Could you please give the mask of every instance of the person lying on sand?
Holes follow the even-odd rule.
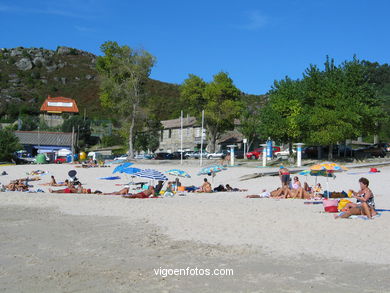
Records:
[[[130,188],[128,187],[126,187],[118,191],[109,193],[102,193],[102,195],[128,195],[129,193]]]
[[[194,191],[196,192],[201,193],[211,193],[212,191],[212,187],[210,183],[208,182],[207,178],[204,178],[204,182],[201,187],[200,186],[199,190]]]
[[[272,195],[270,193],[265,190],[267,189],[263,189],[261,193],[257,195],[258,194],[254,195],[247,195],[246,198],[268,198]]]
[[[9,184],[4,186],[8,191],[27,191],[29,190],[29,186],[25,183],[23,182],[27,182],[21,179],[16,179],[18,180],[12,180]]]
[[[359,179],[360,188],[361,189],[357,192],[352,191],[352,197],[357,199],[358,203],[349,203],[344,207],[345,211],[343,214],[335,216],[335,219],[342,218],[348,218],[352,215],[365,215],[370,219],[378,213],[375,210],[375,205],[374,196],[371,190],[368,188],[369,184],[369,180],[363,177]]]
[[[77,188],[69,186],[70,187],[64,188],[66,189],[55,190],[49,189],[49,192],[52,193],[79,193]]]
[[[153,186],[148,186],[150,187],[146,190],[142,192],[136,193],[137,194],[122,195],[122,197],[127,198],[134,199],[138,198],[142,199],[147,198],[158,197],[156,196],[155,195],[155,191]]]
[[[235,188],[231,187],[229,184],[225,184],[227,185],[225,186],[227,191],[232,192],[232,191],[235,192],[243,192],[247,191],[247,189],[243,189]]]

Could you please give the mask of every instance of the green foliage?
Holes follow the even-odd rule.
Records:
[[[204,80],[197,76],[189,73],[189,76],[183,83],[180,88],[181,102],[184,105],[186,105],[186,109],[191,115],[200,117],[199,116],[204,108],[207,102],[204,96],[204,92],[207,84]]]
[[[83,146],[89,142],[91,134],[91,130],[90,127],[91,123],[89,119],[88,118],[84,120],[83,116],[75,115],[68,118],[70,119],[65,120],[61,128],[62,132],[72,132],[73,128],[75,133],[78,133],[78,137],[80,146]]]
[[[126,141],[123,137],[118,134],[114,134],[107,136],[103,136],[101,140],[101,142],[102,146],[107,147],[120,145],[124,145],[126,142]]]
[[[210,143],[211,151],[215,150],[216,141],[224,131],[234,129],[234,119],[240,116],[242,112],[241,93],[235,86],[231,78],[225,72],[221,72],[213,76],[213,81],[209,83],[205,83],[202,79],[194,75],[190,75],[188,79],[185,80],[181,88],[181,97],[182,103],[186,105],[190,112],[197,117],[200,117],[203,108],[205,112],[205,123],[209,137]]]
[[[13,153],[18,150],[21,149],[18,138],[16,137],[12,131],[7,129],[2,129],[4,130],[0,130],[0,161],[11,161]]]
[[[40,121],[39,117],[37,116],[26,115],[22,115],[18,118],[21,120],[22,126],[21,125],[21,130],[26,131],[32,131],[37,129],[39,125]]]
[[[384,116],[372,85],[370,84],[363,64],[355,58],[351,61],[347,61],[336,67],[334,61],[327,58],[323,72],[313,65],[306,69],[303,79],[294,81],[288,78],[275,83],[270,93],[269,104],[262,110],[261,119],[265,133],[274,139],[278,139],[284,142],[303,141],[309,144],[324,145],[332,145],[358,136],[367,135],[377,132],[377,124]]]
[[[122,119],[130,122],[129,133],[129,155],[133,157],[133,138],[136,125],[140,125],[139,108],[146,99],[144,86],[147,81],[148,77],[155,62],[155,58],[151,54],[144,50],[136,50],[126,46],[120,46],[115,42],[106,42],[101,46],[101,50],[105,55],[97,58],[96,67],[101,79],[100,89],[101,89],[100,99],[103,106],[111,110]]]

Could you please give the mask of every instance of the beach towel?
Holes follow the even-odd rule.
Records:
[[[323,201],[305,201],[304,204],[309,205],[323,204]]]
[[[111,176],[109,177],[102,177],[97,179],[104,180],[117,180],[122,178],[118,176]]]
[[[369,220],[369,218],[367,216],[363,215],[352,215],[348,218],[346,219],[354,219]],[[373,216],[372,219],[373,219],[377,218],[381,216],[381,213],[377,213],[377,215]],[[340,216],[344,214],[345,214],[345,212],[341,212],[338,216]]]

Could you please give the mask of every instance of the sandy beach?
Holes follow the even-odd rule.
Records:
[[[30,183],[36,188],[42,188],[46,193],[0,192],[0,250],[0,289],[6,292],[154,292],[324,292],[367,292],[390,291],[390,226],[390,212],[383,211],[380,217],[367,221],[359,219],[334,220],[332,214],[324,213],[322,205],[304,205],[302,200],[246,199],[246,195],[260,193],[262,189],[272,190],[281,185],[278,176],[267,176],[240,182],[241,176],[265,171],[254,166],[231,167],[217,174],[212,186],[229,183],[233,187],[246,188],[249,192],[228,192],[208,194],[191,194],[169,198],[135,200],[125,199],[117,196],[60,194],[47,193],[48,187],[37,184],[49,181],[51,174],[59,181],[66,179],[69,170],[75,169],[73,165],[33,165],[29,166],[1,166],[0,171],[6,171],[8,175],[0,177],[0,182],[4,184],[37,169],[49,171],[40,181]],[[363,176],[369,179],[378,209],[390,209],[389,184],[390,167],[380,167],[380,173],[364,174],[369,168],[354,169],[341,173],[329,181],[330,190],[358,189],[358,179]],[[98,178],[112,175],[113,167],[103,168],[76,169],[80,180],[86,187],[107,192],[118,190],[132,178],[119,173],[121,180],[105,181]],[[154,272],[159,269],[179,269],[187,267],[209,269],[224,268],[234,270],[234,276],[160,276]],[[200,168],[194,163],[186,163],[182,166],[170,163],[155,164],[138,162],[135,166],[141,168],[151,168],[164,172],[173,168],[180,168],[193,176],[181,180],[184,185],[200,185],[204,177],[196,175]],[[299,175],[302,182],[313,184],[315,179]],[[326,178],[318,178],[319,182],[326,186]],[[266,168],[271,171],[277,168]]]

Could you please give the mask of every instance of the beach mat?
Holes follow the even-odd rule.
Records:
[[[118,176],[110,176],[108,177],[102,177],[97,179],[104,180],[117,180],[122,178]]]

